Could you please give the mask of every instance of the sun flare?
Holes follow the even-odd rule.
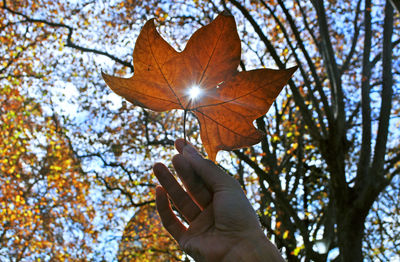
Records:
[[[202,91],[200,87],[197,85],[193,85],[189,90],[188,92],[191,99],[193,100],[197,98],[201,95]]]

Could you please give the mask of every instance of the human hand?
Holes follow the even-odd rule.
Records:
[[[160,163],[156,163],[153,168],[155,174],[162,186],[156,187],[156,203],[163,225],[179,244],[182,249],[197,261],[284,261],[275,246],[265,237],[254,210],[245,195],[238,182],[219,168],[211,161],[205,159],[188,143],[181,139],[175,140],[175,146],[179,153],[172,160],[173,165],[186,190],[182,188],[166,166]],[[184,218],[189,226],[185,226],[173,212],[168,197],[172,200],[175,207]]]

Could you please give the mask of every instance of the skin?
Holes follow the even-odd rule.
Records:
[[[173,157],[172,162],[176,172],[183,184],[184,188],[180,185],[166,166],[160,163],[154,165],[153,170],[161,185],[156,188],[156,202],[158,211],[164,226],[179,244],[182,249],[197,261],[284,261],[275,246],[266,238],[260,225],[256,214],[237,181],[223,171],[211,161],[205,159],[198,153],[194,147],[182,139],[175,140],[175,146],[179,153]],[[189,226],[185,226],[172,210],[170,200]]]

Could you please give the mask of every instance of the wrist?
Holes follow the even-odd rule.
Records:
[[[244,262],[248,261],[261,262],[267,261],[268,262],[283,262],[284,260],[275,245],[270,241],[263,235],[261,236],[255,236],[249,237],[239,242],[234,246],[231,249],[224,257],[223,262],[237,261],[239,262],[243,261]]]

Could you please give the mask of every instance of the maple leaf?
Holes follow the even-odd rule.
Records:
[[[265,134],[255,128],[253,124],[254,120],[266,114],[269,108],[297,67],[284,70],[260,69],[238,72],[241,53],[241,45],[234,18],[226,12],[222,12],[211,23],[199,29],[192,35],[183,51],[179,53],[163,39],[157,31],[153,19],[146,22],[137,39],[133,53],[134,69],[134,75],[129,78],[114,77],[103,73],[103,79],[112,90],[134,104],[146,108],[159,112],[175,109],[181,109],[193,112],[200,124],[200,133],[202,141],[209,158],[215,161],[218,150],[230,150],[253,145],[259,142]],[[189,90],[196,86],[199,96],[192,97]]]

